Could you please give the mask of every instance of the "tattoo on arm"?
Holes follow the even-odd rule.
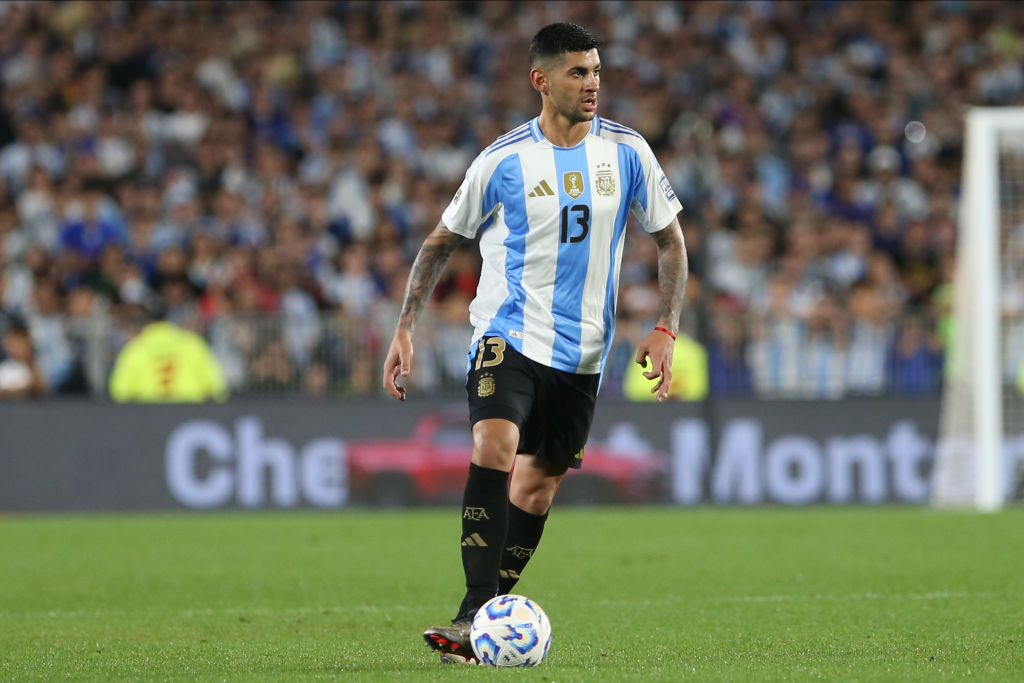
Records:
[[[449,259],[456,248],[465,238],[450,231],[441,223],[428,235],[420,249],[410,271],[398,327],[412,331],[416,320],[441,276]]]
[[[659,321],[666,324],[673,333],[677,333],[688,277],[688,260],[681,229],[678,220],[674,220],[669,226],[652,234],[657,244],[658,258],[658,279],[660,294]]]

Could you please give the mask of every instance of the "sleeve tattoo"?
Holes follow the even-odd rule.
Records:
[[[681,229],[677,221],[673,221],[669,226],[652,234],[657,244],[658,258],[658,280],[660,295],[659,320],[665,322],[673,333],[677,333],[688,277],[688,260]]]
[[[397,327],[412,331],[416,321],[438,281],[455,249],[465,238],[448,230],[444,225],[439,223],[427,237],[422,245],[412,266],[408,280],[401,314]]]

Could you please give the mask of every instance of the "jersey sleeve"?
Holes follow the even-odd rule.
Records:
[[[632,212],[644,230],[650,233],[659,231],[667,226],[683,208],[649,145],[643,140],[633,147],[637,156],[637,175],[634,179],[634,194],[632,204]]]
[[[443,213],[441,219],[446,228],[455,233],[470,239],[474,239],[480,226],[486,222],[499,206],[495,192],[487,192],[495,165],[487,162],[486,153],[482,153],[470,166],[460,187]]]

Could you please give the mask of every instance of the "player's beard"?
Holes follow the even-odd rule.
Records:
[[[556,105],[555,110],[572,124],[586,123],[592,121],[597,113],[596,109],[593,111],[587,111],[582,108],[583,101],[580,99],[576,99],[572,106],[560,106]],[[595,96],[595,103],[597,101]]]

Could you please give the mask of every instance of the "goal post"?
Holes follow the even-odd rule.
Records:
[[[1013,424],[1023,402],[1011,372],[1024,357],[1024,348],[1010,347],[1014,337],[1005,328],[1004,288],[1008,274],[1024,267],[1014,259],[1021,256],[1009,247],[1014,238],[1024,238],[1024,117],[1024,108],[973,108],[966,115],[956,271],[953,284],[952,331],[947,357],[931,500],[934,506],[972,508],[983,511],[997,511],[1006,501],[1012,472],[1006,449],[1006,427],[1018,428],[1024,425]]]

